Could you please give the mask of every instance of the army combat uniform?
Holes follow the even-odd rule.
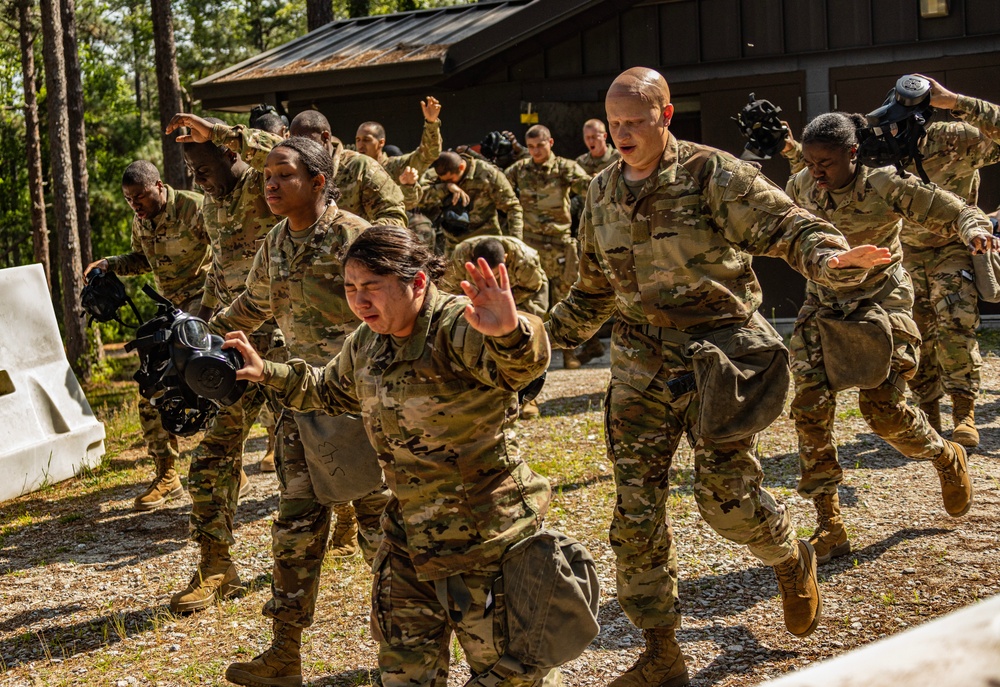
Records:
[[[643,182],[626,182],[622,160],[601,172],[590,185],[581,224],[582,257],[579,277],[566,299],[552,307],[547,326],[553,346],[569,348],[590,337],[616,311],[611,350],[611,380],[605,403],[607,449],[614,466],[617,497],[609,538],[617,560],[618,600],[629,619],[643,630],[679,626],[676,548],[666,506],[672,457],[685,434],[695,451],[695,498],[703,518],[717,533],[745,546],[766,565],[783,565],[800,557],[788,514],[762,486],[763,474],[756,456],[757,435],[723,442],[699,436],[695,422],[701,403],[735,404],[736,398],[702,398],[697,390],[678,386],[694,370],[686,344],[717,331],[773,331],[757,313],[762,291],[751,266],[751,255],[779,256],[804,275],[831,285],[858,283],[862,270],[830,270],[828,257],[847,249],[847,243],[833,227],[809,215],[759,173],[758,168],[712,148],[678,140],[670,134],[658,169]]]
[[[131,253],[107,257],[110,271],[122,276],[138,275],[152,271],[156,290],[184,311],[196,313],[200,304],[211,257],[210,242],[205,230],[201,212],[203,196],[194,192],[174,189],[164,183],[167,196],[164,208],[156,217],[148,219],[133,218],[131,232]],[[138,406],[142,433],[157,468],[157,480],[166,477],[169,482],[175,482],[174,462],[179,456],[177,438],[164,429],[158,412],[140,395]],[[163,500],[147,493],[136,498],[136,507],[143,510],[158,506]]]
[[[399,177],[406,167],[414,168],[418,175],[425,172],[441,153],[443,143],[440,131],[441,125],[440,119],[432,122],[425,120],[420,144],[417,149],[407,154],[391,157],[382,152],[378,161],[393,180],[398,182]]]
[[[786,189],[801,207],[833,223],[853,245],[873,244],[891,250],[891,263],[873,268],[864,282],[852,290],[835,292],[811,281],[807,285],[806,300],[799,312],[791,342],[795,394],[791,412],[798,434],[801,475],[798,490],[806,498],[835,493],[843,477],[833,433],[837,396],[830,388],[816,319],[817,311],[824,307],[851,313],[862,301],[879,303],[889,316],[893,348],[890,377],[876,388],[859,390],[860,411],[872,430],[908,458],[932,460],[946,453],[945,441],[930,425],[925,414],[906,405],[904,381],[914,375],[919,359],[920,334],[912,318],[913,291],[909,275],[901,269],[902,253],[900,231],[904,217],[940,237],[970,243],[977,236],[989,232],[988,220],[978,209],[967,206],[962,199],[912,175],[904,178],[888,167],[873,169],[859,165],[855,179],[838,193],[819,188],[808,169],[790,178]],[[864,351],[844,351],[844,356],[864,355]]]
[[[570,195],[585,196],[591,177],[576,162],[551,154],[543,164],[536,164],[532,159],[520,160],[506,169],[505,174],[520,201],[524,214],[524,242],[539,252],[543,267],[549,279],[550,306],[564,298],[577,275],[578,261],[577,241],[571,234]]]
[[[621,157],[619,150],[607,145],[605,154],[600,157],[594,157],[589,151],[577,157],[575,161],[588,175],[593,176],[597,174],[613,163],[617,162]]]
[[[461,294],[460,282],[468,278],[464,263],[471,262],[476,246],[489,239],[497,239],[504,247],[506,256],[504,263],[508,273],[510,285],[517,309],[543,318],[549,309],[548,294],[548,279],[542,267],[538,253],[532,248],[519,239],[505,236],[477,236],[463,241],[457,245],[450,257],[446,272],[441,281],[441,288],[450,293]]]
[[[463,159],[467,165],[464,175],[456,184],[470,197],[471,206],[468,211],[470,223],[467,230],[459,236],[444,228],[445,253],[449,254],[460,241],[473,236],[502,234],[522,238],[523,224],[522,208],[513,189],[501,170],[494,165],[463,154]],[[416,209],[437,216],[447,198],[451,196],[446,183],[439,180],[433,169],[428,169],[417,185],[402,187],[407,209]],[[498,211],[505,213],[506,217],[505,231],[501,229]]]
[[[347,335],[359,325],[346,300],[340,251],[370,226],[368,222],[331,204],[322,217],[302,236],[293,235],[284,219],[271,230],[257,253],[244,290],[226,310],[213,317],[211,328],[223,332],[241,330],[249,334],[274,316],[286,338],[287,352],[313,365],[324,365],[339,353]],[[280,503],[272,528],[274,563],[272,598],[265,607],[265,615],[297,627],[306,627],[312,624],[321,567],[329,534],[331,509],[317,501],[306,464],[303,446],[292,413],[286,413],[282,422],[283,450],[277,453]],[[388,499],[387,490],[381,489],[357,502],[365,541],[370,542],[372,558],[381,538],[380,516]]]
[[[335,137],[331,140],[333,144],[334,177],[333,182],[339,188],[341,195],[337,202],[340,207],[374,224],[407,227],[407,219],[403,195],[397,182],[398,176],[393,177],[376,161],[369,156],[346,149],[341,141]]]
[[[348,339],[340,355],[324,368],[311,368],[301,359],[284,366],[265,362],[263,384],[275,390],[282,403],[299,411],[359,412],[382,464],[392,494],[383,519],[385,539],[375,560],[371,630],[379,645],[379,665],[383,687],[427,687],[446,684],[452,635],[455,631],[474,675],[490,669],[506,646],[503,623],[497,620],[490,591],[505,549],[539,530],[552,493],[546,479],[532,471],[520,456],[513,430],[518,406],[516,391],[544,372],[550,358],[540,319],[521,313],[517,329],[505,337],[485,337],[469,326],[463,315],[468,299],[443,293],[430,284],[412,334],[404,339],[375,334],[363,323]],[[503,685],[559,685],[558,669],[536,683],[512,676]],[[460,600],[453,590],[468,591],[466,611],[458,615]]]
[[[942,236],[912,222],[904,221],[901,237],[903,244],[903,265],[913,278],[914,292],[913,315],[922,336],[919,367],[908,383],[918,402],[927,409],[938,410],[937,400],[944,394],[952,396],[956,406],[965,398],[970,406],[979,392],[981,361],[976,333],[980,321],[977,294],[973,280],[972,258],[967,246],[954,235]],[[920,145],[924,168],[932,182],[975,205],[978,199],[979,168],[1000,162],[1000,106],[960,95],[953,114],[965,121],[932,121]]]

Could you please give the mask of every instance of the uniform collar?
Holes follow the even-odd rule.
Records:
[[[857,168],[857,173],[854,180],[849,186],[849,191],[838,205],[834,205],[834,198],[828,189],[817,187],[814,178],[812,181],[815,192],[815,199],[818,205],[822,208],[835,210],[847,204],[864,200],[865,190],[868,178],[871,170],[867,167],[858,163]],[[805,169],[803,173],[809,173]]]
[[[528,163],[531,167],[536,168],[541,168],[547,170],[551,169],[555,165],[556,161],[556,156],[554,153],[550,152],[549,156],[543,163],[539,164],[534,162],[534,160],[529,157],[528,159]]]
[[[164,184],[167,196],[163,209],[157,216],[149,220],[150,224],[155,227],[172,222],[176,216],[176,192],[170,185]]]
[[[301,245],[294,242],[289,229],[287,219],[283,219],[280,224],[279,234],[277,238],[278,244],[289,257],[307,252],[311,254],[320,248],[340,212],[339,207],[335,204],[330,204],[324,212],[312,226],[313,231],[308,240]]]
[[[637,200],[643,198],[651,189],[671,184],[676,180],[678,153],[678,143],[676,138],[668,131],[668,139],[657,169],[647,177],[643,186],[639,191]],[[624,173],[625,159],[620,157],[613,165],[613,169],[609,185],[614,189],[613,196],[616,203],[627,205],[630,193],[625,184]],[[652,180],[654,185],[650,186]]]
[[[414,330],[397,353],[396,359],[402,361],[413,361],[419,359],[423,354],[428,339],[430,335],[430,330],[438,299],[441,297],[435,285],[429,281],[421,309],[414,324]]]

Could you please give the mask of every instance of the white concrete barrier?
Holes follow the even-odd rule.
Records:
[[[768,687],[997,687],[1000,683],[1000,594],[909,630],[761,685]]]
[[[104,452],[104,425],[96,419],[79,383],[67,360],[41,265],[37,264],[0,270],[0,502],[74,476],[83,468],[96,466]]]

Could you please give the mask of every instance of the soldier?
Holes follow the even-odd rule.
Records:
[[[499,266],[504,265],[507,271],[515,302],[519,310],[544,318],[549,308],[549,297],[548,280],[537,252],[518,238],[502,236],[480,236],[467,239],[458,244],[449,259],[445,275],[440,283],[442,290],[457,294],[465,274],[465,263],[478,264],[479,257],[485,259],[495,275],[499,275]],[[533,419],[541,413],[535,399],[521,404],[520,415],[522,419]]]
[[[803,130],[802,147],[806,168],[788,180],[787,191],[800,206],[833,223],[851,243],[870,243],[891,249],[893,261],[869,272],[867,279],[851,291],[834,291],[810,280],[806,300],[799,313],[791,342],[796,392],[791,411],[798,435],[801,475],[798,492],[815,503],[819,525],[810,539],[820,564],[851,550],[840,510],[838,486],[844,478],[832,432],[837,400],[827,370],[829,355],[865,356],[866,350],[824,350],[817,318],[824,316],[824,308],[847,314],[875,302],[888,313],[892,337],[891,373],[880,385],[859,390],[859,409],[872,430],[908,458],[931,461],[939,475],[946,512],[957,517],[968,512],[972,495],[963,446],[940,438],[923,413],[906,405],[904,381],[914,374],[918,362],[920,335],[911,317],[913,294],[910,278],[900,265],[902,258],[899,237],[903,219],[919,223],[924,230],[949,239],[957,236],[977,252],[986,252],[992,243],[988,218],[962,199],[912,175],[903,178],[890,167],[871,169],[858,164],[855,157],[858,145],[857,130],[866,127],[865,117],[836,112],[818,116]]]
[[[227,335],[227,345],[240,351],[247,363],[237,376],[266,384],[291,409],[361,414],[393,493],[383,519],[386,535],[374,564],[372,633],[379,643],[379,668],[383,687],[428,687],[446,684],[454,630],[474,676],[492,670],[506,641],[505,624],[494,617],[492,589],[504,550],[540,529],[551,495],[548,483],[522,460],[511,431],[517,408],[517,392],[546,369],[550,354],[540,319],[517,311],[503,266],[499,285],[485,261],[468,268],[470,282],[462,282],[467,299],[439,292],[431,282],[442,273],[443,263],[409,232],[392,227],[372,227],[351,245],[343,259],[347,298],[353,312],[365,322],[347,340],[341,353],[322,369],[297,359],[284,366],[262,361],[241,331]],[[562,684],[558,668],[537,681],[515,674],[490,679],[489,684],[546,686]],[[296,646],[299,637],[286,631],[281,638],[284,646]]]
[[[506,169],[505,174],[518,196],[524,211],[524,241],[538,251],[549,280],[551,305],[563,299],[577,275],[578,259],[577,240],[571,235],[570,199],[572,194],[585,197],[591,178],[576,162],[554,155],[552,151],[553,140],[548,129],[541,125],[533,125],[527,132],[525,138],[530,159],[518,161]],[[576,369],[582,365],[577,351],[566,348],[563,352],[563,368]],[[596,336],[586,342],[585,354],[588,360],[603,354],[603,345]]]
[[[175,115],[167,127],[166,134],[187,126],[191,132],[176,139],[184,145],[184,156],[197,184],[206,192],[202,212],[212,247],[212,260],[201,305],[208,312],[231,303],[245,288],[258,244],[277,221],[264,200],[262,169],[268,151],[282,139],[268,133],[182,113]],[[200,610],[239,591],[240,581],[229,550],[234,543],[233,524],[238,498],[250,488],[241,464],[245,440],[265,400],[261,387],[252,384],[237,403],[222,409],[192,459],[188,485],[192,500],[191,531],[201,550],[199,565],[186,589],[174,594],[169,605],[174,613]],[[273,320],[253,334],[255,342],[272,357],[280,355],[281,334]]]
[[[584,170],[587,174],[594,176],[611,164],[619,160],[621,156],[617,150],[607,145],[607,134],[605,125],[603,121],[595,118],[587,120],[583,127],[583,139],[589,151],[581,155],[575,160]]]
[[[310,138],[323,145],[334,161],[335,176],[334,183],[341,191],[340,207],[367,220],[373,224],[391,224],[405,227],[407,223],[403,197],[397,184],[378,163],[370,157],[354,151],[346,150],[341,140],[332,135],[327,118],[316,110],[305,110],[294,117],[289,128],[290,135]]]
[[[695,449],[695,496],[702,516],[722,536],[747,546],[762,562],[775,568],[788,631],[801,637],[815,630],[821,608],[813,547],[795,539],[788,514],[761,485],[764,476],[756,456],[756,435],[743,433],[717,439],[700,431],[702,416],[756,413],[720,393],[704,397],[693,382],[691,349],[735,341],[768,341],[766,350],[781,350],[780,338],[756,311],[761,301],[760,287],[751,266],[751,255],[779,256],[804,275],[831,286],[860,282],[869,267],[888,259],[888,251],[870,246],[850,248],[835,228],[800,209],[753,166],[719,150],[675,139],[668,128],[673,113],[667,82],[653,69],[633,68],[618,76],[607,93],[606,106],[610,132],[623,159],[600,173],[589,188],[581,225],[582,255],[579,277],[565,300],[553,307],[546,327],[554,347],[569,348],[585,340],[617,311],[612,340],[612,374],[606,402],[608,454],[614,465],[617,499],[609,537],[617,558],[618,600],[630,620],[642,629],[647,646],[635,665],[610,684],[614,687],[678,686],[688,684],[687,670],[674,633],[679,623],[676,552],[666,507],[671,459],[685,433]],[[774,356],[772,366],[784,376],[785,357]]]
[[[85,274],[96,268],[124,276],[137,275],[152,272],[156,289],[178,307],[201,317],[206,313],[200,309],[202,294],[211,257],[211,250],[201,214],[203,197],[198,193],[174,189],[161,181],[159,172],[151,162],[140,160],[130,164],[122,175],[122,192],[128,204],[134,211],[131,230],[131,252],[98,260],[86,267]],[[177,437],[164,430],[158,412],[140,395],[138,406],[142,432],[156,469],[156,475],[147,488],[134,499],[134,509],[141,511],[154,510],[184,492],[174,463],[179,455]]]
[[[309,139],[294,137],[277,144],[269,153],[264,169],[266,200],[272,212],[285,218],[269,232],[255,258],[244,292],[209,323],[213,331],[241,331],[249,333],[275,316],[287,339],[288,352],[312,364],[324,364],[338,354],[347,335],[359,324],[346,303],[339,252],[370,226],[365,220],[338,208],[332,160],[321,145]],[[330,528],[331,509],[317,502],[295,420],[289,412],[282,421],[282,449],[279,453],[279,507],[272,529],[274,562],[272,598],[264,607],[264,614],[274,620],[275,646],[248,663],[235,665],[227,673],[227,678],[239,684],[254,684],[272,678],[297,678],[301,683],[301,662],[297,642],[292,650],[282,652],[281,636],[297,634],[312,623],[320,574]],[[381,538],[379,519],[389,496],[384,488],[359,501],[366,540],[372,560]]]
[[[389,156],[384,150],[386,141],[384,127],[377,122],[371,121],[362,123],[357,130],[355,143],[358,152],[377,160],[393,180],[397,179],[406,167],[412,167],[420,174],[427,170],[432,162],[440,155],[442,147],[440,113],[442,107],[435,97],[430,96],[420,103],[424,118],[424,124],[421,142],[417,149],[406,155]]]
[[[493,165],[468,155],[445,151],[439,156],[418,182],[412,173],[405,171],[400,180],[406,200],[406,209],[417,209],[435,214],[445,214],[442,210],[446,204],[456,210],[455,214],[462,220],[456,222],[442,216],[441,225],[446,242],[445,253],[449,254],[460,241],[473,236],[502,234],[521,238],[523,226],[522,208],[510,184],[501,171]],[[506,231],[502,231],[497,211],[506,213]],[[453,196],[462,196],[463,200],[454,203]]]

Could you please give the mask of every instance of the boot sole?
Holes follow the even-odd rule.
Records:
[[[301,687],[303,683],[302,676],[275,677],[271,678],[262,677],[230,666],[226,671],[225,678],[230,682],[247,687]]]
[[[238,577],[234,581],[222,585],[213,595],[201,600],[186,602],[170,603],[170,611],[176,614],[186,614],[206,609],[218,602],[232,597],[238,594],[243,588]]]
[[[833,558],[840,557],[849,554],[852,550],[850,542],[848,541],[834,547],[826,556],[822,556],[817,555],[816,558],[817,565],[828,563]]]
[[[134,503],[134,510],[142,512],[155,510],[165,505],[169,500],[180,497],[184,492],[184,486],[179,486],[166,494],[163,498],[156,502]]]

